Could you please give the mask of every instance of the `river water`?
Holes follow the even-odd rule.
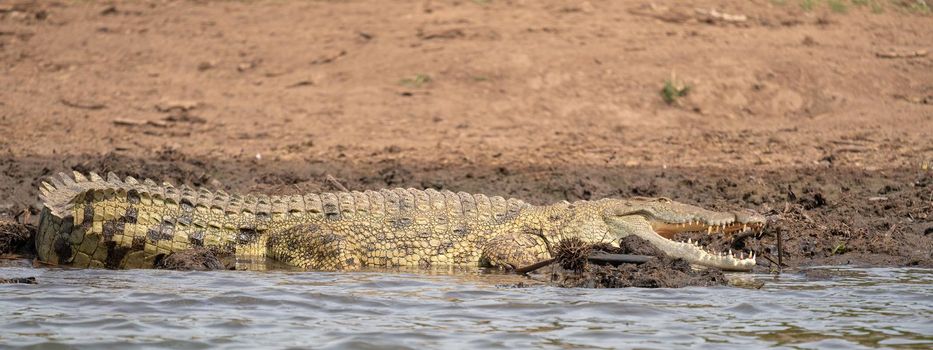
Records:
[[[796,348],[933,348],[933,269],[821,268],[780,275],[740,275],[766,282],[761,290],[730,287],[667,289],[565,289],[543,286],[512,288],[506,286],[525,280],[517,276],[464,271],[454,273],[380,272],[329,272],[247,271],[187,272],[152,270],[115,271],[15,268],[0,268],[0,278],[37,276],[39,285],[0,285],[0,348],[147,348],[280,348],[361,349],[408,348],[422,349],[491,348],[708,348],[751,349],[769,346]]]

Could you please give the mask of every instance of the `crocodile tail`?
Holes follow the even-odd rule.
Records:
[[[111,172],[104,178],[92,172],[87,177],[76,171],[72,176],[60,173],[43,182],[39,190],[39,196],[43,206],[36,243],[40,260],[55,264],[68,264],[78,267],[150,267],[159,254],[167,254],[191,245],[211,244],[216,245],[227,242],[227,235],[216,233],[224,230],[219,227],[207,227],[195,230],[191,223],[205,221],[194,212],[215,206],[230,208],[228,196],[215,195],[206,189],[194,190],[185,186],[178,188],[166,183],[160,185],[148,179],[141,182],[131,177],[121,179]]]
[[[73,209],[76,201],[89,191],[101,187],[102,183],[90,180],[82,174],[75,172],[73,178],[63,173],[56,175],[41,183],[39,190],[39,198],[43,206],[40,216],[38,232],[36,239],[36,247],[40,260],[53,264],[68,263],[73,255],[73,249],[70,238],[74,223]],[[92,178],[97,179],[98,175],[92,173]]]

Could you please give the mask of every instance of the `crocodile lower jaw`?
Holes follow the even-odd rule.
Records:
[[[754,222],[750,223],[732,222],[715,225],[703,223],[698,221],[682,223],[668,223],[652,221],[651,226],[656,233],[669,241],[674,247],[668,250],[669,255],[682,258],[694,264],[734,271],[749,271],[756,265],[756,255],[751,252],[738,252],[737,254],[732,251],[724,252],[711,251],[691,239],[684,242],[677,242],[670,239],[675,235],[682,233],[704,233],[708,235],[717,234],[729,234],[751,232],[757,233],[762,231],[764,227],[764,222]]]

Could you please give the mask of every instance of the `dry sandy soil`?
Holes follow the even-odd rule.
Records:
[[[920,1],[766,1],[762,0],[636,1],[90,1],[0,1],[0,208],[9,218],[24,210],[36,212],[36,185],[49,174],[69,170],[108,172],[237,191],[288,193],[334,189],[330,175],[350,189],[374,189],[389,186],[433,187],[518,197],[534,203],[616,196],[663,196],[716,208],[748,207],[767,214],[773,221],[762,236],[712,243],[760,251],[762,268],[775,267],[778,233],[783,237],[784,264],[933,265],[933,26],[933,17]],[[687,94],[667,104],[659,91],[671,78],[674,85],[690,86]]]

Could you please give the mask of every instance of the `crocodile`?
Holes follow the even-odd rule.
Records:
[[[71,176],[60,173],[40,185],[42,208],[36,242],[39,260],[55,265],[108,268],[150,268],[169,254],[201,247],[228,254],[238,261],[273,261],[304,269],[331,270],[371,267],[488,266],[509,269],[533,264],[550,258],[553,247],[563,240],[573,238],[589,243],[617,244],[622,237],[635,234],[672,257],[682,258],[695,265],[738,271],[749,270],[756,264],[755,254],[713,252],[690,240],[683,242],[671,239],[678,233],[730,234],[764,229],[765,218],[751,211],[717,212],[663,198],[599,199],[537,206],[515,199],[443,190],[391,189],[280,196],[255,194],[231,195],[223,192],[124,177],[74,172]]]

